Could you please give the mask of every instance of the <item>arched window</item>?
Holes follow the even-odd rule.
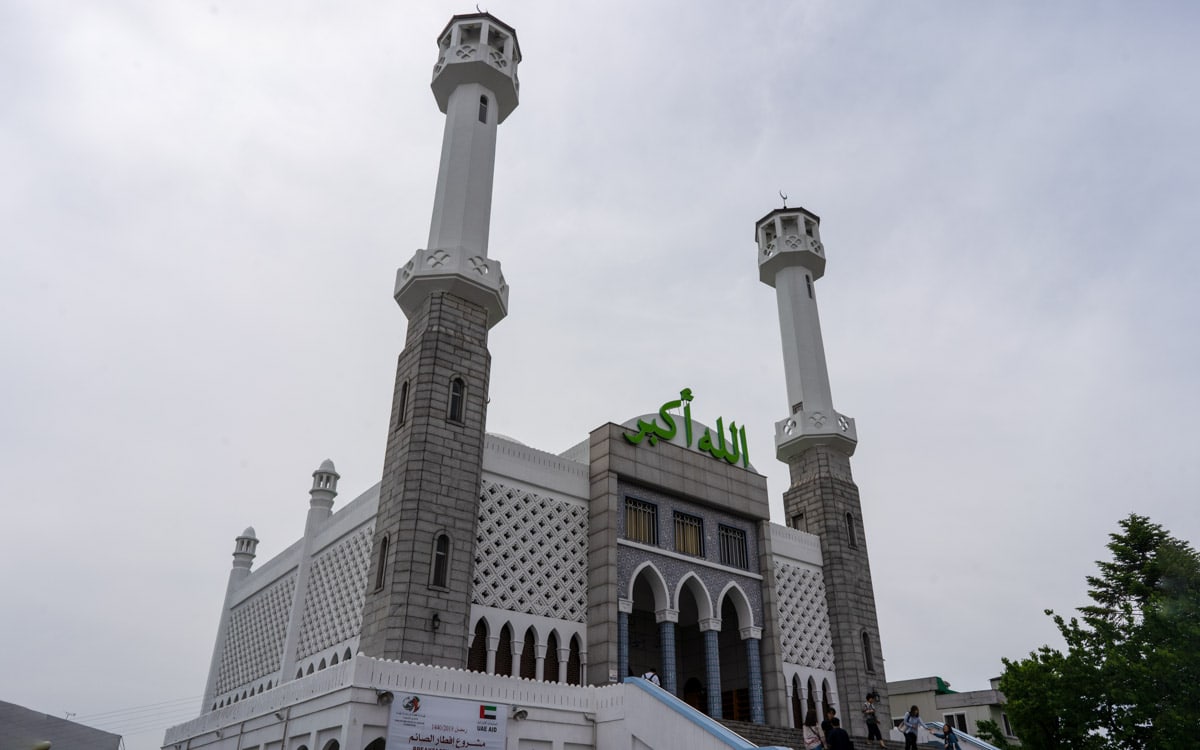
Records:
[[[323,670],[328,667],[326,661],[323,657],[320,662],[318,668],[318,670]]]
[[[333,666],[339,664],[339,655],[335,652],[330,659],[330,666]]]
[[[466,388],[465,383],[462,378],[456,378],[451,381],[449,407],[447,417],[450,421],[459,422],[463,422],[465,402],[465,392]]]
[[[350,648],[347,648],[344,654],[343,658],[344,662],[346,660],[350,660],[352,657],[352,653]]]
[[[487,123],[488,107],[489,105],[487,96],[485,95],[480,97],[478,117],[481,123]]]
[[[506,623],[501,632],[498,645],[495,663],[495,675],[512,676],[512,631],[510,625]]]
[[[448,534],[442,533],[435,538],[433,554],[431,582],[432,586],[444,588],[448,586],[448,573],[450,549],[450,540]]]
[[[531,627],[526,630],[520,666],[520,677],[530,679],[536,679],[536,654],[537,648],[535,630]]]
[[[386,566],[389,543],[389,537],[385,535],[382,539],[380,543],[379,553],[377,563],[377,573],[375,583],[375,590],[379,590],[383,588],[386,580]]]
[[[808,678],[807,688],[806,713],[811,712],[816,713],[817,709],[816,699],[817,695],[817,689],[815,681],[813,677]]]
[[[323,750],[340,750],[340,743],[335,739],[331,739],[324,745]]]
[[[310,663],[307,670],[306,674],[310,674],[311,675],[314,671],[314,665]]]
[[[269,680],[266,686],[266,688],[268,691],[272,689],[272,682],[273,681]]]
[[[363,750],[386,750],[386,740],[383,738],[377,738],[368,744]]]
[[[409,382],[405,381],[401,386],[399,398],[399,405],[397,419],[397,426],[403,425],[406,420],[407,405],[409,394]]]
[[[303,677],[303,668],[301,667],[298,671],[296,677],[298,679]]]
[[[852,514],[848,512],[845,516],[847,539],[850,548],[856,549],[858,546],[854,519]]]
[[[861,635],[866,671],[870,673],[875,673],[875,668],[870,636],[868,632],[864,630]]]

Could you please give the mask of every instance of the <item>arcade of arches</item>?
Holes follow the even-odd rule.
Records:
[[[584,662],[579,635],[573,633],[567,641],[552,629],[541,642],[535,628],[530,626],[521,634],[515,634],[511,623],[505,622],[497,633],[490,633],[488,620],[482,616],[476,623],[468,653],[467,670],[506,676],[513,676],[550,682],[582,684]]]
[[[662,687],[711,717],[765,723],[760,650],[761,626],[756,626],[748,599],[737,583],[728,583],[714,600],[702,581],[693,573],[686,574],[672,593],[668,590],[661,574],[651,563],[644,564],[634,573],[629,598],[619,600],[618,639],[618,668],[623,675],[640,675],[652,668],[659,673]]]

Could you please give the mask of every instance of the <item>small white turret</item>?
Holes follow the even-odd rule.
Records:
[[[249,572],[256,554],[256,548],[259,541],[256,537],[254,527],[247,527],[243,533],[235,539],[235,549],[233,553],[233,569],[243,571],[243,576]]]
[[[310,491],[310,508],[322,508],[328,512],[332,507],[334,499],[337,495],[337,485],[340,475],[336,472],[334,464],[330,459],[326,459],[313,474],[313,485]]]
[[[820,217],[804,209],[784,207],[771,212],[758,221],[755,229],[761,281],[776,289],[779,312],[789,410],[789,416],[776,423],[776,445],[778,459],[785,460],[812,445],[837,443],[846,455],[852,455],[857,441],[854,420],[834,411],[815,295],[814,283],[824,275],[826,258],[819,231]]]

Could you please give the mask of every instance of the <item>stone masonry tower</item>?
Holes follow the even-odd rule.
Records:
[[[394,297],[408,318],[406,346],[399,356],[359,649],[370,656],[447,666],[465,667],[474,547],[490,368],[487,331],[506,315],[508,290],[498,262],[487,257],[497,126],[517,107],[518,98],[517,67],[521,57],[514,30],[486,12],[454,16],[438,38],[439,58],[433,69],[432,90],[446,120],[428,244],[398,271]]]
[[[834,411],[813,284],[824,275],[826,259],[819,231],[820,218],[803,208],[784,208],[773,211],[755,223],[761,282],[776,288],[781,330],[789,415],[776,424],[776,456],[790,467],[791,486],[783,495],[788,526],[816,534],[821,540],[823,572],[834,651],[838,710],[843,726],[855,736],[865,736],[867,732],[859,710],[867,692],[876,691],[882,696],[877,709],[883,731],[890,727],[888,701],[870,569],[859,494],[851,474],[850,459],[857,445],[855,421]]]

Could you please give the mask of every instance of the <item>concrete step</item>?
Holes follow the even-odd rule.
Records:
[[[793,727],[778,727],[731,720],[720,720],[723,725],[759,746],[775,746],[791,748],[793,750],[805,750],[801,730]],[[865,737],[851,737],[856,750],[879,750],[876,741],[869,741]],[[903,750],[905,743],[885,740],[886,750]]]

